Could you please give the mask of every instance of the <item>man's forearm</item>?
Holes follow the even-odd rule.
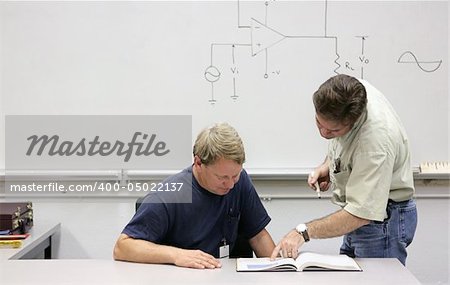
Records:
[[[136,262],[145,263],[174,263],[174,259],[172,257],[177,249],[172,247],[165,246],[152,243],[147,241],[134,239],[123,234],[119,238],[114,249],[114,259],[119,260]]]
[[[371,221],[364,219],[360,218],[353,215],[342,209],[332,214],[320,219],[314,220],[308,223],[307,222],[308,231],[310,238],[319,239],[336,237],[341,236],[353,231],[358,228],[367,224]]]

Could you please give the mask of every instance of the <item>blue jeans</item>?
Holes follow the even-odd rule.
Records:
[[[343,239],[343,243],[340,249],[340,254],[345,254],[351,257],[372,258],[397,258],[405,266],[407,254],[406,248],[412,242],[415,232],[417,224],[417,212],[415,200],[412,199],[404,202],[396,202],[389,200],[387,208],[388,218],[382,222],[374,221],[351,232],[345,235]]]

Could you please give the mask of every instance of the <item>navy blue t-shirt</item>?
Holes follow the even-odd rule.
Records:
[[[267,226],[271,220],[262,204],[258,195],[246,171],[242,170],[239,180],[230,192],[222,196],[214,194],[201,187],[192,173],[192,165],[181,172],[166,179],[163,183],[186,181],[192,181],[192,203],[168,203],[164,193],[157,192],[147,195],[132,219],[124,229],[123,233],[133,238],[145,240],[160,244],[173,246],[186,249],[199,249],[219,258],[219,248],[224,240],[233,248],[238,232],[238,225],[240,235],[246,238],[252,238]]]

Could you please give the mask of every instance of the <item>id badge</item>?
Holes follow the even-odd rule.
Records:
[[[225,239],[223,240],[222,241],[221,246],[219,248],[219,257],[222,258],[229,257],[229,245],[227,244]]]

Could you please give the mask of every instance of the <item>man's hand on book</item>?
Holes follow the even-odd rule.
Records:
[[[283,238],[277,245],[273,251],[271,256],[270,259],[273,260],[281,254],[282,257],[295,258],[293,259],[297,258],[298,254],[298,249],[303,245],[304,241],[302,236],[301,236],[295,229],[291,231],[285,236]]]

